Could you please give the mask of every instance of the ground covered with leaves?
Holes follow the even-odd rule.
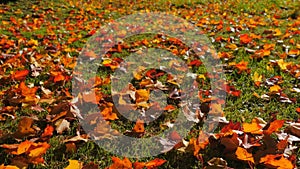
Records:
[[[107,168],[111,169],[126,168],[204,168],[208,169],[225,168],[269,168],[292,169],[300,165],[299,143],[300,139],[300,36],[300,18],[295,13],[299,8],[299,2],[291,0],[239,1],[183,1],[178,0],[162,1],[100,1],[94,0],[82,1],[69,0],[35,1],[16,0],[16,1],[0,1],[0,161],[0,169],[10,168]],[[117,156],[98,146],[93,140],[109,140],[121,133],[133,137],[141,138],[153,136],[168,128],[172,128],[180,107],[180,100],[187,93],[178,88],[177,79],[158,69],[148,69],[141,67],[135,72],[127,93],[114,94],[111,84],[113,72],[122,67],[122,61],[130,54],[136,52],[142,54],[142,49],[155,47],[166,50],[181,58],[185,58],[190,48],[175,38],[159,34],[144,34],[128,38],[109,49],[101,63],[96,77],[91,77],[93,91],[81,93],[76,96],[72,96],[72,82],[81,83],[80,79],[73,79],[77,59],[88,39],[95,34],[100,27],[119,18],[137,12],[165,12],[184,19],[196,25],[209,40],[217,52],[215,56],[221,59],[226,78],[222,85],[227,99],[216,99],[212,97],[209,82],[212,77],[199,57],[194,56],[186,61],[189,69],[193,71],[194,82],[199,84],[198,103],[192,115],[186,117],[196,123],[184,139],[175,131],[160,142],[164,152],[156,157],[138,158],[130,158]],[[217,126],[215,132],[204,132],[202,123],[208,113],[212,113]],[[94,103],[101,109],[98,113],[83,115],[80,111],[81,106]],[[115,100],[128,117],[138,117],[138,121],[132,122],[116,111]],[[161,63],[180,71],[184,69],[179,63],[170,60]],[[85,132],[79,121],[82,117],[93,129],[91,133]],[[168,104],[164,105],[157,101],[149,101],[153,97],[168,98]],[[93,52],[84,54],[90,58],[96,57]],[[161,89],[163,93],[152,94],[154,89]],[[146,110],[152,110],[153,114],[140,114]],[[157,119],[148,123],[151,118]],[[109,125],[115,130],[110,130]]]

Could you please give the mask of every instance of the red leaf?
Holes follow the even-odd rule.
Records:
[[[198,67],[203,63],[199,60],[194,60],[190,62],[189,65],[190,66],[194,66]]]
[[[252,38],[247,34],[243,34],[241,35],[240,36],[240,43],[243,44],[247,44],[251,42],[252,40]]]
[[[47,125],[47,126],[44,130],[44,132],[41,137],[43,137],[52,136],[53,134],[54,129],[51,125]]]
[[[29,74],[29,70],[19,70],[21,71],[17,71],[12,75],[12,79],[17,80],[24,80],[27,75]]]

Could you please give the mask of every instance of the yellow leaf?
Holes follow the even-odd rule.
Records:
[[[198,77],[199,79],[203,79],[206,80],[206,78],[204,74],[200,74]]]
[[[26,43],[30,46],[37,46],[38,45],[38,41],[33,39],[31,39]]]
[[[64,169],[81,169],[82,167],[82,162],[80,162],[77,160],[69,160],[69,165]]]
[[[246,161],[250,161],[250,162],[254,163],[254,159],[251,153],[248,153],[247,150],[241,147],[238,147],[235,153],[238,159],[241,160]]]
[[[259,125],[259,120],[257,119],[253,119],[251,123],[244,123],[242,124],[243,128],[243,131],[246,133],[258,134],[262,134],[262,126]]]
[[[137,90],[135,94],[136,100],[137,103],[141,102],[148,101],[150,93],[148,90],[142,89],[138,89],[140,90]]]
[[[235,50],[238,48],[236,44],[231,43],[231,44],[225,46],[225,47],[230,49]]]
[[[275,31],[275,34],[272,34],[275,36],[279,36],[283,34],[281,33],[280,29],[276,28],[278,29],[273,30]]]
[[[252,80],[255,82],[261,82],[262,80],[262,75],[258,75],[260,74],[256,72],[255,71],[253,77],[252,75]]]
[[[108,59],[105,59],[105,61],[104,59],[102,63],[103,65],[112,63],[112,60]]]
[[[280,92],[278,91],[282,88],[278,85],[273,85],[275,86],[270,87],[270,92]]]
[[[287,66],[291,65],[293,63],[289,62],[284,62],[284,60],[282,59],[278,60],[277,59],[277,63],[281,70],[287,70]]]

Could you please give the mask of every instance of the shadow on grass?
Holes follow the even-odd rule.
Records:
[[[6,4],[10,2],[17,2],[17,0],[1,0],[0,3],[1,4]]]

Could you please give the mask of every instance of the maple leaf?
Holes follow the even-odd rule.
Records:
[[[69,165],[65,168],[63,169],[82,169],[82,165],[83,167],[82,162],[79,162],[78,160],[69,160]]]
[[[263,130],[262,132],[262,127],[259,123],[259,120],[257,119],[253,119],[251,123],[244,123],[242,124],[243,128],[243,131],[247,133],[256,134],[262,134]]]
[[[247,44],[251,42],[252,40],[252,38],[247,34],[243,34],[241,35],[240,36],[240,43],[245,44]]]
[[[252,154],[251,153],[247,153],[249,152],[245,149],[241,147],[238,147],[235,153],[235,154],[237,157],[239,159],[243,161],[248,161],[254,163],[254,159]]]
[[[19,169],[19,167],[10,165],[4,166],[4,165],[3,163],[0,167],[0,169]]]
[[[138,90],[137,90],[135,94],[136,102],[137,103],[139,103],[144,102],[149,100],[150,92],[148,90],[144,89],[140,89]]]
[[[279,169],[294,169],[294,165],[289,160],[285,158],[284,157],[282,154],[278,154],[272,155],[274,154],[270,154],[268,155],[267,155],[261,158],[259,162],[265,164],[267,166],[268,166]]]
[[[253,76],[252,77],[253,82],[254,80],[255,86],[260,86],[260,84],[262,81],[262,75],[260,75],[256,72],[255,71]]]
[[[139,120],[139,118],[136,122],[136,123],[133,129],[133,132],[140,133],[144,133],[145,131],[144,125],[144,121],[143,120]]]
[[[135,169],[144,169],[146,167],[148,169],[154,169],[162,165],[167,161],[162,159],[156,158],[156,159],[146,162],[136,162],[133,164],[134,168]]]
[[[119,168],[126,169],[132,169],[132,164],[128,158],[124,157],[124,158],[122,161],[120,158],[116,157],[112,157],[113,164],[107,168],[110,169],[121,169]]]
[[[37,46],[38,45],[38,41],[33,39],[30,39],[27,43],[27,45],[32,46]]]
[[[266,129],[268,130],[264,130],[263,134],[264,132],[264,134],[269,135],[276,131],[284,125],[285,120],[276,120],[272,122],[271,122],[268,128]]]
[[[270,92],[275,92],[276,93],[280,92],[281,88],[279,85],[274,85],[270,87]]]
[[[12,79],[16,80],[20,80],[20,81],[25,79],[28,74],[29,74],[29,70],[25,70],[27,69],[23,70],[17,71],[12,75]]]
[[[54,129],[53,126],[49,125],[48,124],[46,128],[45,128],[43,133],[41,137],[51,137],[53,134]]]
[[[21,138],[25,136],[31,135],[31,134],[35,133],[35,131],[32,127],[33,121],[33,119],[29,117],[24,117],[19,121],[18,125],[18,129],[14,134],[15,137],[17,138]]]
[[[189,64],[189,66],[194,66],[198,67],[203,63],[199,60],[192,60]]]
[[[102,115],[105,120],[114,120],[118,119],[118,118],[116,113],[113,113],[112,108],[113,107],[108,107],[104,108],[101,112]]]
[[[248,64],[249,63],[243,60],[242,61],[236,64],[235,67],[240,71],[237,73],[240,73],[244,71],[246,71],[248,73],[249,70],[247,66]]]

